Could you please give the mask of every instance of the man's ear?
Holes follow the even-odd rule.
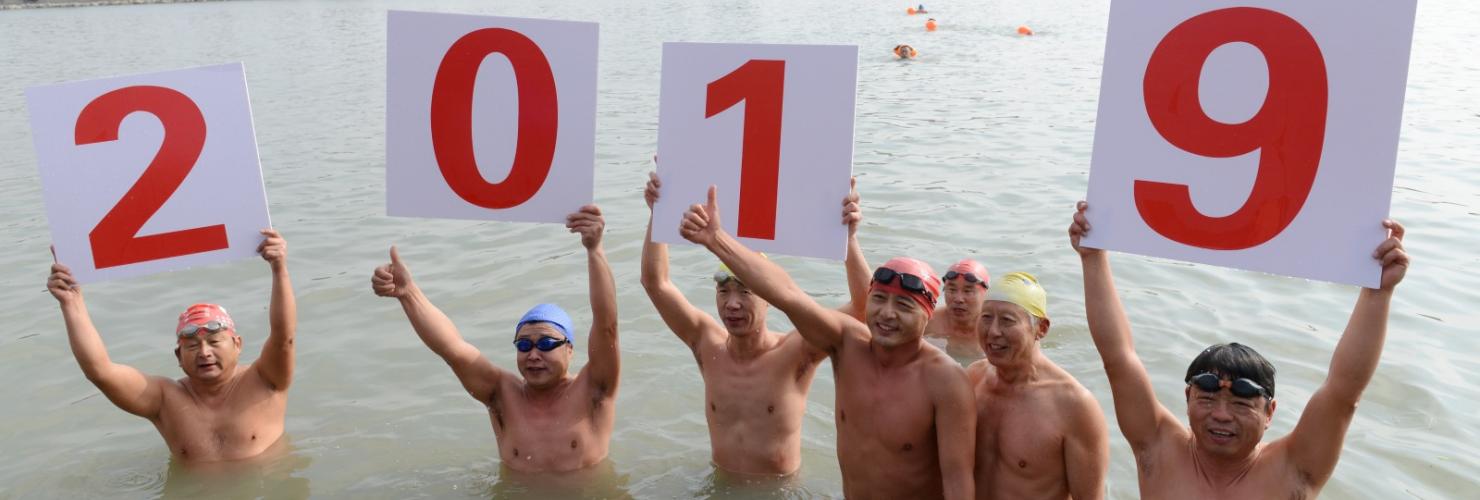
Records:
[[[236,349],[239,352],[241,349],[243,341],[239,335],[233,335],[233,342]]]
[[[1038,318],[1038,326],[1036,334],[1036,338],[1040,340],[1046,336],[1049,330],[1050,326],[1050,319],[1046,317]]]
[[[174,350],[174,354],[177,359],[177,361],[182,361],[180,358],[180,349],[181,348],[177,347]]]
[[[1267,429],[1272,422],[1275,411],[1277,407],[1277,400],[1269,399],[1267,405],[1267,410],[1265,427],[1267,431]]]

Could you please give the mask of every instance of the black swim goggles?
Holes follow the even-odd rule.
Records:
[[[569,339],[558,339],[553,337],[543,336],[536,341],[533,341],[527,338],[522,338],[516,339],[513,343],[518,351],[524,353],[530,352],[532,349],[537,348],[543,352],[549,352],[561,346],[569,343]]]
[[[874,273],[872,279],[876,282],[883,284],[888,284],[898,277],[900,287],[910,292],[921,294],[929,301],[934,302],[933,294],[926,288],[923,280],[918,276],[912,274],[895,272],[895,270],[885,267],[880,267]]]
[[[943,276],[946,281],[952,280],[958,277],[963,277],[969,283],[980,283],[984,286],[986,286],[985,282],[973,273],[971,272],[959,273],[955,271],[949,271]]]
[[[203,330],[208,334],[212,334],[229,329],[230,326],[222,322],[213,320],[203,324],[188,324],[181,328],[177,332],[177,337],[181,339],[192,338]]]
[[[1257,383],[1247,378],[1238,378],[1230,381],[1226,381],[1216,374],[1211,372],[1205,372],[1187,379],[1188,385],[1193,385],[1203,392],[1215,393],[1220,391],[1225,384],[1229,387],[1230,391],[1235,397],[1244,398],[1252,398],[1261,396],[1267,399],[1272,399],[1267,390]]]

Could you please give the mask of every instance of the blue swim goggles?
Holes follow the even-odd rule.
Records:
[[[543,336],[536,341],[533,341],[527,338],[522,338],[516,339],[513,343],[518,351],[524,353],[530,352],[532,349],[537,348],[543,352],[549,352],[561,346],[569,343],[568,339],[558,339],[553,337]]]

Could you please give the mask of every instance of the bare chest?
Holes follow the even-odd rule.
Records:
[[[817,366],[803,355],[778,350],[750,359],[735,359],[723,350],[713,354],[700,350],[700,371],[705,383],[705,406],[713,423],[741,423],[751,421],[768,421],[787,415],[798,414],[804,410],[806,397]]]
[[[186,460],[197,461],[235,460],[256,456],[278,440],[283,433],[286,404],[286,394],[244,382],[242,386],[218,401],[199,399],[179,387],[167,389],[159,417],[154,423],[174,455]]]
[[[836,365],[837,395],[836,421],[839,432],[839,448],[857,446],[871,452],[880,452],[903,455],[925,455],[934,461],[936,448],[935,435],[934,406],[928,395],[927,383],[918,367],[903,367],[890,370],[881,370],[872,365],[872,361],[859,356]]]
[[[1315,498],[1319,491],[1302,482],[1287,468],[1270,460],[1263,461],[1241,475],[1234,478],[1216,480],[1201,471],[1188,452],[1180,450],[1174,453],[1167,453],[1159,457],[1137,457],[1139,481],[1143,498],[1162,499],[1202,498],[1211,500],[1257,498],[1301,500]]]
[[[516,470],[529,471],[572,470],[593,464],[606,456],[614,414],[609,400],[594,398],[585,390],[573,390],[565,396],[552,401],[530,401],[518,392],[501,397],[489,410],[502,458],[505,464]]]

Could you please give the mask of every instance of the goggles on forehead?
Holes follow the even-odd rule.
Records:
[[[1203,392],[1215,393],[1220,391],[1222,387],[1227,386],[1233,395],[1240,398],[1250,398],[1262,396],[1266,399],[1272,399],[1267,390],[1257,383],[1247,378],[1239,378],[1231,380],[1224,380],[1214,373],[1210,372],[1205,372],[1188,379],[1187,383],[1196,387]]]
[[[207,335],[230,329],[230,325],[221,322],[212,320],[203,324],[187,324],[177,331],[177,337],[181,339],[186,339],[194,337],[203,333]]]
[[[525,353],[529,352],[533,349],[537,348],[542,352],[548,352],[568,343],[568,339],[558,339],[553,337],[543,336],[536,341],[533,341],[527,338],[521,338],[514,340],[513,344],[519,352]]]
[[[723,285],[732,280],[742,285],[744,284],[735,275],[721,271],[714,274],[713,278],[717,285]]]
[[[981,279],[972,272],[959,273],[955,271],[949,271],[943,276],[946,281],[952,280],[958,277],[962,277],[969,283],[977,283],[982,284],[985,288],[986,284],[985,281]]]
[[[934,297],[926,287],[924,281],[918,276],[906,273],[900,273],[886,267],[880,267],[873,273],[873,281],[887,285],[897,277],[899,278],[899,286],[907,291],[923,295],[927,300],[933,302]]]

